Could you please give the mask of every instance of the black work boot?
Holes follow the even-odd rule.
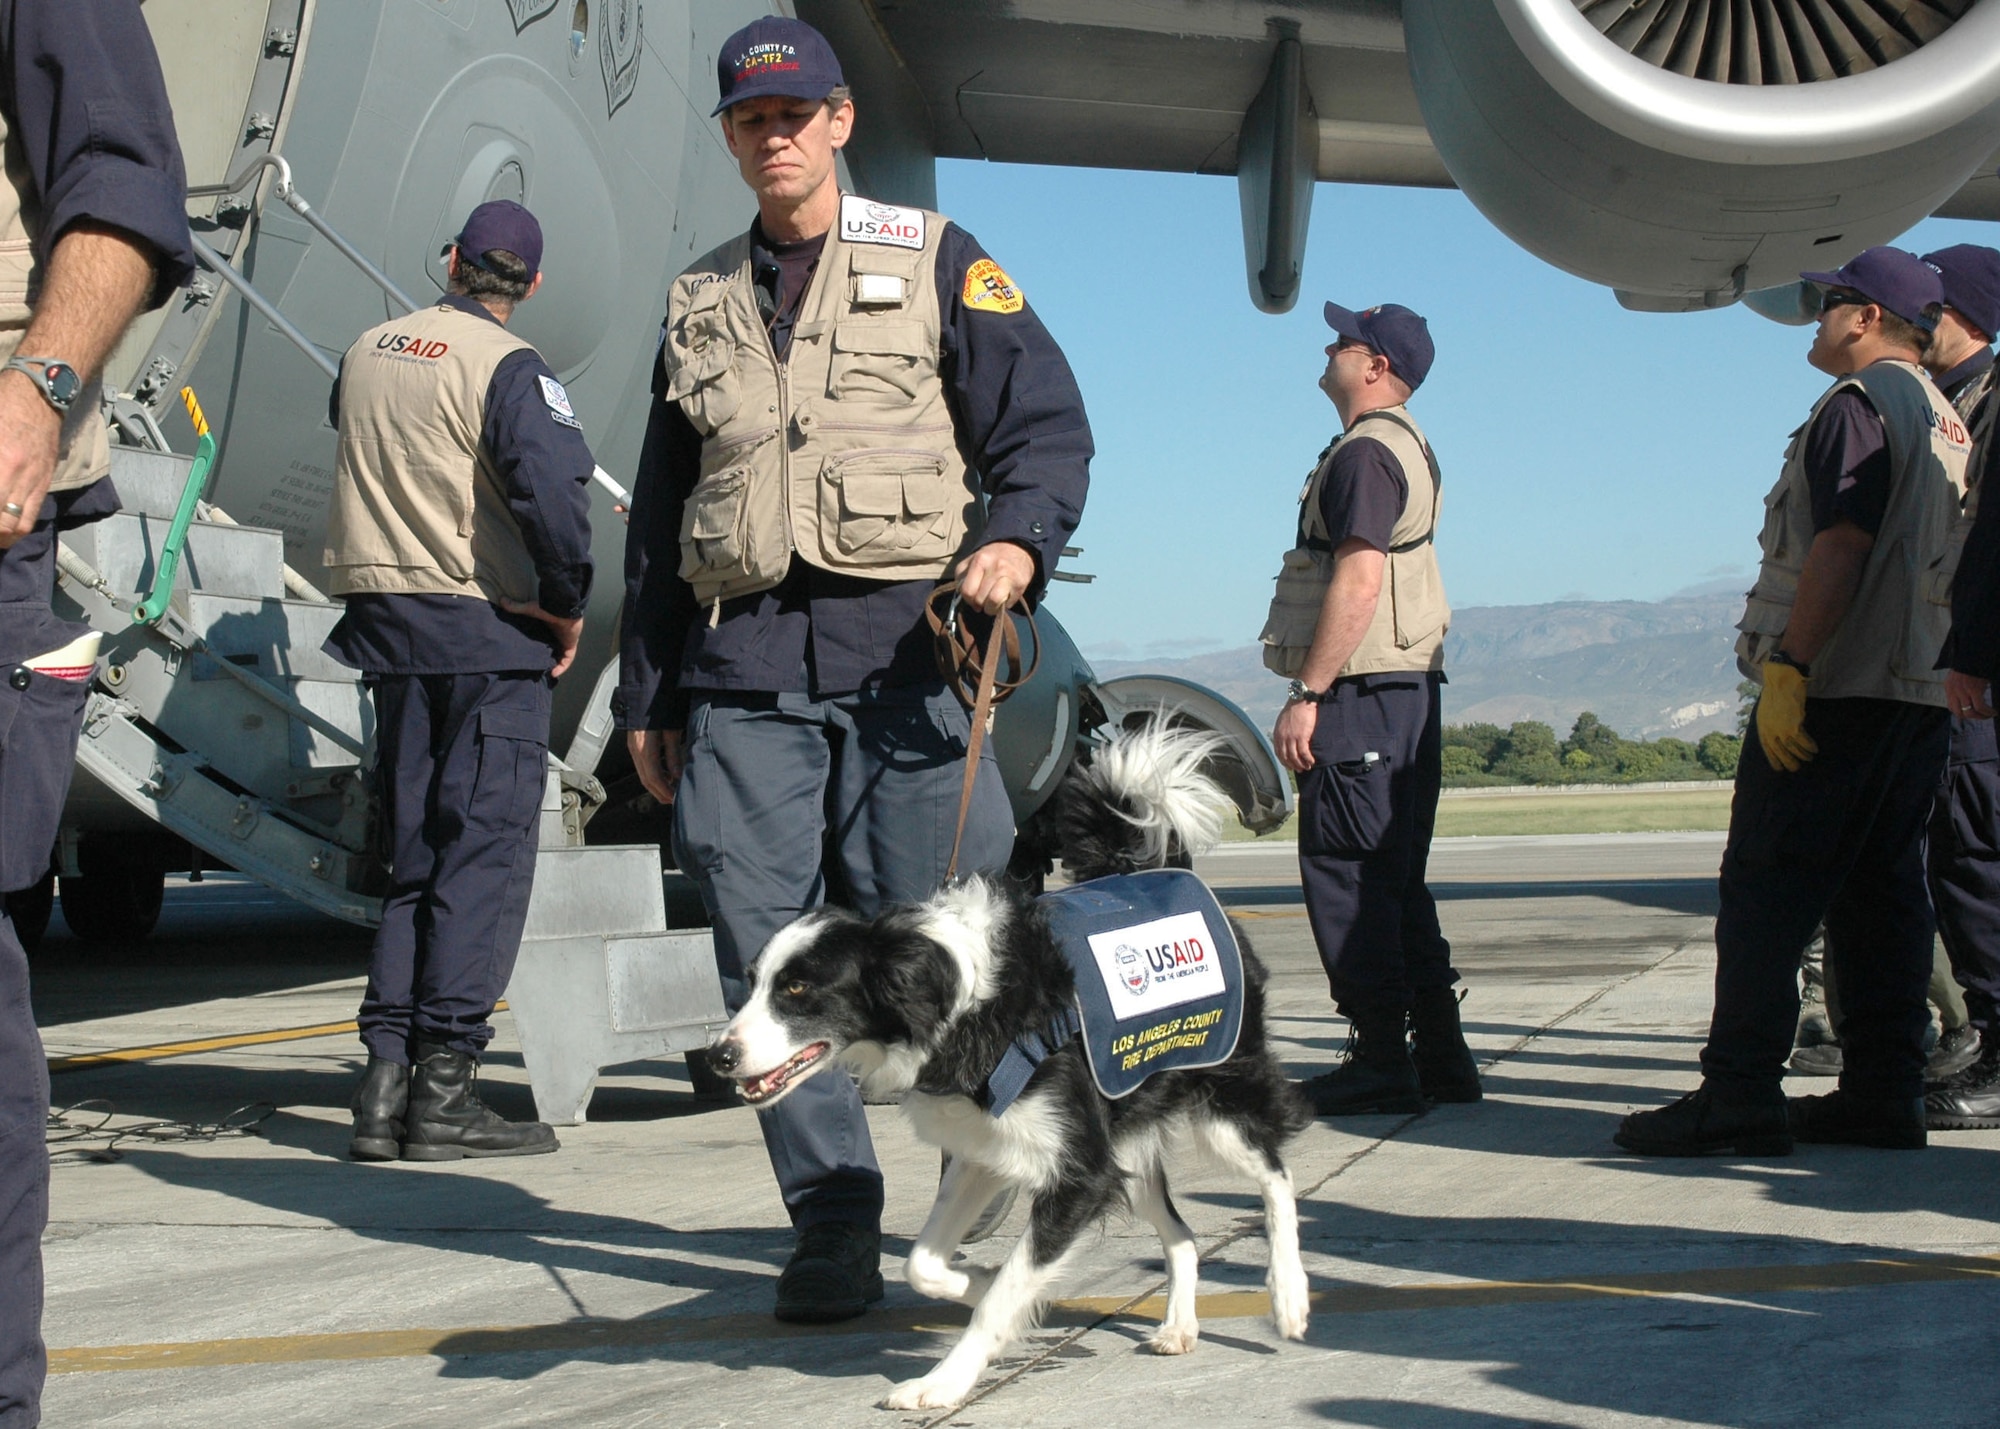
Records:
[[[1980,1059],[1949,1081],[1929,1089],[1924,1100],[1926,1128],[1933,1130],[2000,1129],[2000,1046],[1989,1045]]]
[[[475,1087],[477,1064],[473,1056],[432,1043],[418,1042],[411,1072],[406,1131],[402,1149],[403,1160],[431,1162],[473,1157],[519,1156],[554,1152],[560,1146],[551,1127],[541,1122],[510,1122],[488,1109],[478,1098]]]
[[[1927,1083],[1945,1083],[1980,1060],[1983,1048],[1981,1035],[1977,1027],[1968,1024],[1941,1031],[1927,1059],[1925,1077]]]
[[[1301,1083],[1301,1089],[1319,1116],[1423,1113],[1427,1108],[1416,1066],[1411,1059],[1405,1032],[1407,1014],[1397,1006],[1354,1009],[1350,1037],[1339,1067]]]
[[[1460,994],[1449,988],[1429,988],[1416,990],[1409,1018],[1412,1058],[1418,1073],[1422,1094],[1427,1101],[1443,1103],[1469,1103],[1481,1101],[1483,1093],[1476,1062],[1464,1038],[1459,1015]]]
[[[880,1230],[848,1222],[821,1222],[800,1229],[792,1256],[779,1278],[774,1313],[778,1320],[795,1323],[829,1323],[855,1318],[864,1313],[867,1304],[884,1298],[885,1289],[879,1266]]]
[[[1890,1149],[1923,1149],[1927,1143],[1924,1102],[1921,1098],[1882,1098],[1858,1096],[1841,1088],[1825,1095],[1787,1098],[1787,1117],[1793,1139],[1801,1142],[1851,1144]]]
[[[405,1119],[409,1096],[409,1069],[402,1064],[372,1055],[350,1102],[354,1123],[349,1156],[359,1161],[385,1161],[398,1159],[405,1132]]]
[[[1765,1094],[1746,1091],[1719,1091],[1706,1083],[1664,1108],[1626,1115],[1613,1139],[1619,1146],[1642,1155],[1687,1157],[1726,1153],[1749,1156],[1789,1155],[1793,1149],[1793,1130],[1788,1126],[1786,1101],[1775,1087]]]

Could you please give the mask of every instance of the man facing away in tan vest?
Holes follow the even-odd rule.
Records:
[[[506,328],[515,308],[541,286],[542,233],[533,215],[516,202],[480,204],[448,249],[449,291],[439,303],[367,331],[346,353],[331,403],[340,438],[325,560],[347,611],[326,642],[326,652],[363,673],[376,707],[376,768],[392,868],[358,1023],[370,1060],[354,1099],[351,1153],[358,1160],[441,1160],[554,1152],[558,1142],[546,1124],[507,1122],[482,1104],[474,1087],[477,1059],[493,1032],[488,1020],[513,971],[533,880],[550,729],[551,686],[574,659],[592,579],[586,487],[595,465],[564,387],[531,345]]]
[[[1321,457],[1302,496],[1297,545],[1286,555],[1264,632],[1265,664],[1292,682],[1273,735],[1277,755],[1299,778],[1299,857],[1308,915],[1337,1007],[1353,1024],[1343,1064],[1304,1085],[1320,1115],[1423,1111],[1430,1101],[1474,1102],[1482,1096],[1477,1070],[1460,1028],[1450,954],[1425,877],[1441,779],[1442,648],[1450,617],[1433,545],[1443,496],[1437,459],[1404,405],[1429,373],[1435,350],[1424,318],[1392,303],[1356,313],[1328,302],[1324,317],[1336,334],[1320,384],[1339,412],[1345,433]]]
[[[933,893],[946,872],[967,752],[969,714],[939,676],[922,611],[940,579],[957,574],[964,603],[990,614],[1041,592],[1082,512],[1092,446],[1081,397],[1066,360],[1010,276],[966,233],[938,214],[841,192],[835,159],[857,119],[832,47],[806,23],[773,15],[725,40],[716,60],[723,136],[758,204],[752,229],[692,263],[670,283],[651,422],[633,488],[616,718],[646,790],[673,809],[676,864],[701,886],[728,1003],[743,1001],[745,971],[779,927],[828,900],[864,914]],[[853,1080],[837,1073],[808,1079],[758,1116],[796,1242],[777,1286],[776,1315],[795,1322],[850,1319],[884,1294],[879,1264],[883,1180]],[[967,873],[1003,871],[1014,841],[1010,806],[989,743],[977,771],[959,867]]]
[[[1914,1150],[1925,1146],[1924,1037],[1935,925],[1925,879],[1923,835],[1949,748],[1943,671],[1935,668],[1949,627],[1949,575],[1940,575],[1960,508],[1970,441],[1962,419],[1918,364],[1935,329],[1944,293],[1937,272],[1907,252],[1874,247],[1836,271],[1802,275],[1825,290],[1810,363],[1836,379],[1793,438],[1780,479],[1767,497],[1760,570],[1739,625],[1738,665],[1762,687],[1738,769],[1719,886],[1714,1010],[1698,1088],[1667,1107],[1626,1116],[1614,1140],[1645,1155],[1788,1155],[1796,1139]],[[1798,1016],[1800,955],[1823,919],[1829,968],[1840,989],[1843,1058],[1838,1091],[1787,1100],[1781,1083]]]

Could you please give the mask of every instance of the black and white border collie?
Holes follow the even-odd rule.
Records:
[[[1213,1068],[1157,1073],[1121,1100],[1101,1095],[1079,1042],[1072,1040],[1041,1064],[1019,1098],[996,1118],[975,1097],[1010,1042],[1049,1025],[1073,1001],[1074,975],[1032,898],[975,876],[919,904],[893,908],[871,921],[834,908],[810,913],[775,934],[751,970],[750,998],[713,1045],[711,1064],[738,1081],[751,1106],[772,1106],[804,1080],[830,1068],[856,1075],[870,1100],[898,1097],[918,1136],[949,1153],[949,1167],[906,1268],[919,1292],[975,1306],[968,1331],[930,1374],[895,1386],[883,1408],[947,1408],[963,1402],[991,1360],[1032,1322],[1079,1236],[1121,1205],[1149,1222],[1162,1238],[1168,1277],[1166,1314],[1148,1346],[1159,1354],[1186,1354],[1196,1345],[1197,1242],[1168,1196],[1167,1159],[1192,1150],[1254,1182],[1261,1192],[1270,1254],[1267,1282],[1275,1325],[1285,1339],[1304,1336],[1309,1292],[1299,1250],[1296,1203],[1281,1148],[1310,1122],[1310,1112],[1265,1043],[1264,971],[1237,927],[1246,981],[1243,1027],[1233,1056]],[[1217,741],[1154,724],[1113,738],[1072,769],[1057,797],[1065,866],[1076,880],[1158,867],[1215,841],[1224,795],[1200,769]],[[984,1208],[1011,1186],[1030,1199],[1025,1232],[997,1270],[952,1264],[954,1254]]]

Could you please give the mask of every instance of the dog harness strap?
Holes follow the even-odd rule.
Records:
[[[976,670],[966,762],[952,850],[944,880],[947,885],[954,881],[965,826],[976,782],[979,759],[993,707],[1034,675],[1039,665],[1040,641],[1025,600],[1016,603],[1027,621],[1034,644],[1033,660],[1023,669],[1020,636],[1008,611],[995,616],[982,660],[977,654],[976,641],[957,623],[958,585],[950,582],[935,589],[926,604],[926,615],[936,642],[940,671],[962,698],[966,697],[969,676]],[[1001,681],[998,673],[1003,650],[1009,665],[1009,679]],[[950,595],[949,612],[941,617],[937,608],[938,600]]]
[[[1074,1008],[1067,1008],[1046,1030],[1028,1033],[1011,1043],[986,1081],[980,1101],[986,1111],[996,1117],[1004,1113],[1020,1095],[1040,1065],[1078,1034],[1082,1021]]]

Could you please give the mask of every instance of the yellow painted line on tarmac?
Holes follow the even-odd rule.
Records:
[[[317,1038],[358,1032],[358,1022],[348,1021],[110,1050],[102,1052],[52,1057],[48,1059],[48,1070],[52,1074],[103,1066],[163,1059],[238,1048]],[[507,1010],[507,1002],[496,1004],[496,1011]]]
[[[589,1351],[686,1343],[853,1335],[948,1334],[964,1326],[969,1312],[961,1306],[889,1308],[833,1326],[788,1326],[762,1313],[571,1322],[533,1326],[391,1330],[50,1349],[50,1373],[165,1370],[357,1360]],[[1767,1295],[1945,1282],[2000,1281],[2000,1256],[1958,1256],[1732,1268],[1526,1281],[1478,1281],[1382,1286],[1349,1285],[1312,1294],[1313,1309],[1320,1314],[1367,1314],[1574,1302],[1597,1299],[1670,1299],[1691,1296]],[[1091,1296],[1054,1301],[1045,1323],[1089,1325],[1107,1317],[1159,1321],[1166,1306],[1159,1295],[1131,1304],[1129,1296]],[[1197,1313],[1203,1321],[1267,1316],[1269,1301],[1264,1292],[1228,1292],[1198,1296]]]

